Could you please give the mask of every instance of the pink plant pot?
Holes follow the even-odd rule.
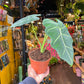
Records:
[[[79,59],[82,57],[80,56],[75,56],[76,61],[79,65]]]
[[[76,75],[77,77],[81,77],[81,70],[78,68],[76,68]]]

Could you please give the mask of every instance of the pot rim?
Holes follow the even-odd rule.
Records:
[[[50,60],[52,57],[50,51],[48,49],[47,52],[48,50],[50,54],[50,58],[44,61],[38,61],[31,58],[30,53],[35,50],[37,49],[41,49],[39,48],[35,48],[31,49],[28,53],[29,58],[30,58],[35,61],[40,62],[44,62]]]

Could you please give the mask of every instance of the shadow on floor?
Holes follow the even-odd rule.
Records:
[[[75,73],[73,72],[72,67],[71,68],[68,64],[64,63],[62,64],[57,64],[51,67],[50,72],[53,82],[53,84],[81,84],[81,78],[77,77]]]

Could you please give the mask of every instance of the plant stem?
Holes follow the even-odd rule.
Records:
[[[44,38],[41,48],[40,52],[43,53],[44,51],[44,46],[46,41],[48,37],[49,36],[45,34],[44,37]]]
[[[34,27],[32,22],[32,28],[34,32],[35,36],[35,37],[37,40],[41,48],[41,43],[38,38],[36,32],[34,31]]]
[[[48,43],[45,47],[43,53],[46,49],[46,47],[50,44]]]
[[[40,50],[41,53],[44,53],[45,50],[48,45],[46,45],[45,49],[44,47],[45,43],[48,37],[49,36],[45,34],[44,37],[44,39],[42,45],[38,38],[36,32],[34,31],[34,27],[32,23],[32,28],[34,32],[35,36],[35,37],[37,40],[39,44],[41,49]]]

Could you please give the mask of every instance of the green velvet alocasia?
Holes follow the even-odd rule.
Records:
[[[49,19],[45,19],[43,20],[43,24],[46,28],[45,27],[45,32],[51,39],[51,45],[58,53],[61,59],[65,60],[66,62],[72,66],[73,64],[73,46],[72,45],[73,41],[66,27],[61,21],[57,19],[57,22],[54,21]],[[42,16],[39,14],[32,14],[34,15],[30,15],[23,18],[15,22],[11,27],[15,27],[30,23],[32,22],[30,21],[35,21],[39,20],[39,17],[36,16]]]

